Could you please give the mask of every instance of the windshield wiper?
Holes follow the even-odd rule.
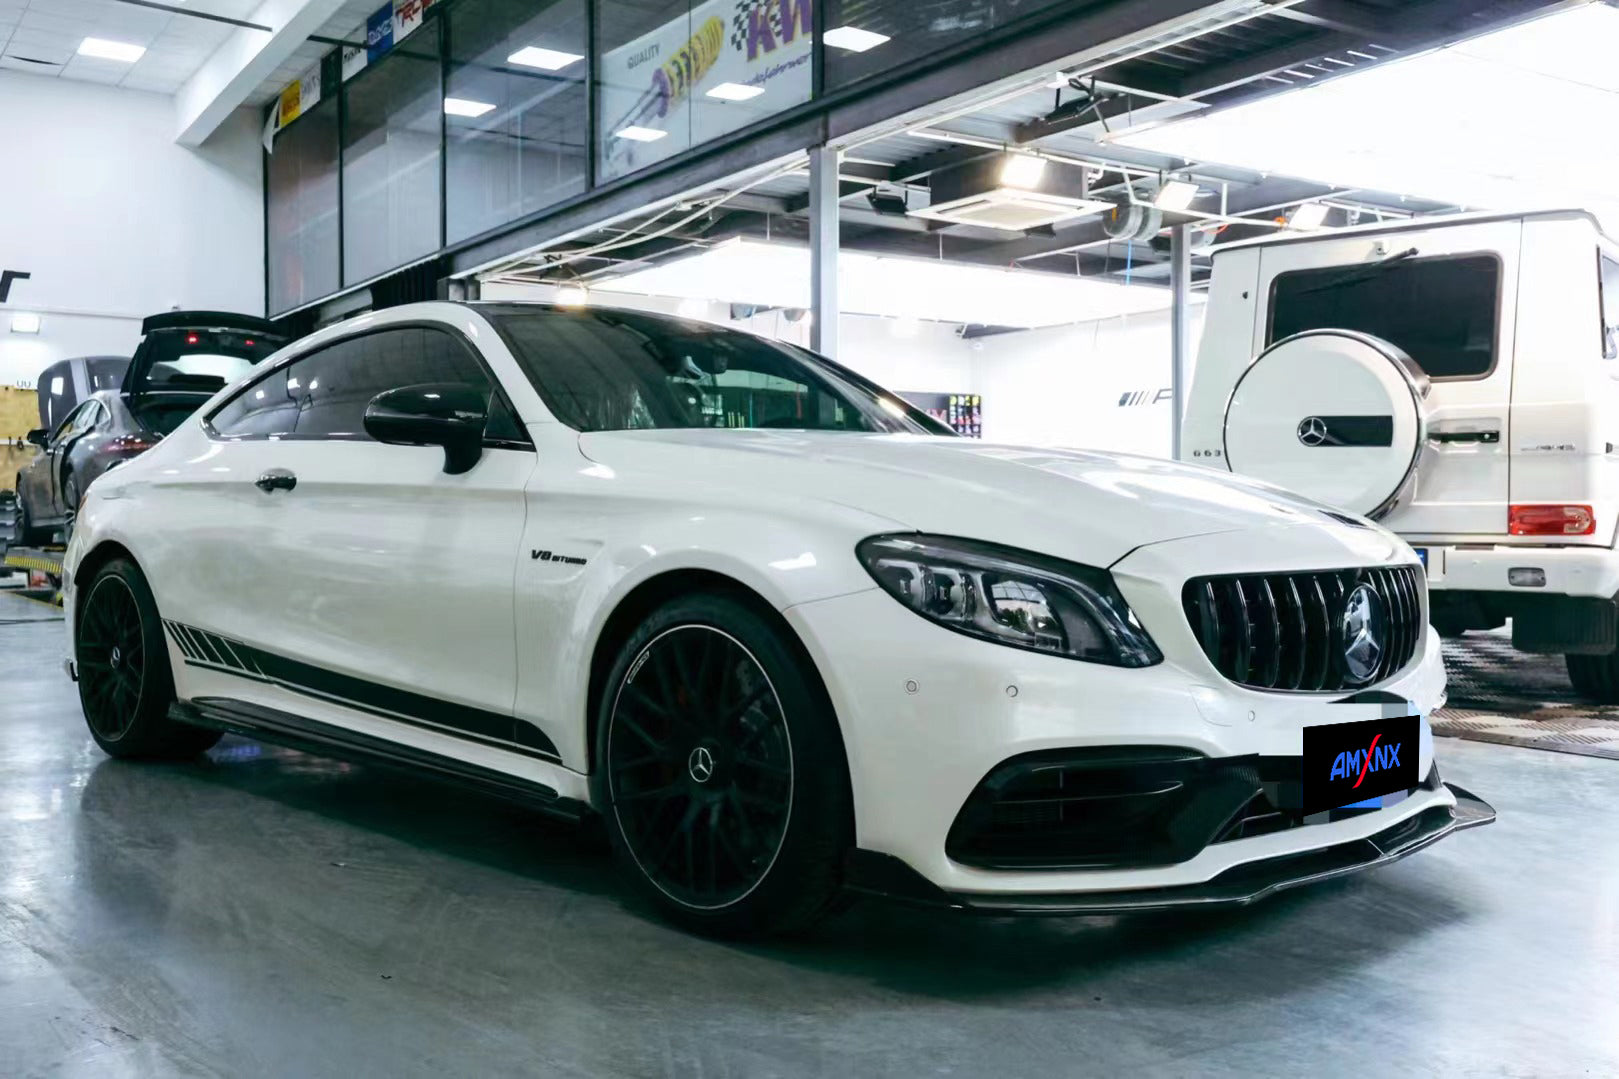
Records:
[[[1391,255],[1370,264],[1348,268],[1344,273],[1335,276],[1322,283],[1300,291],[1299,295],[1307,295],[1346,285],[1358,283],[1376,276],[1383,270],[1392,265],[1416,256],[1420,253],[1416,247],[1412,247]]]

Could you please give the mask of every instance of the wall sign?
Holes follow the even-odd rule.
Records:
[[[975,394],[951,394],[920,391],[899,391],[898,396],[940,422],[949,426],[959,435],[976,438],[981,437],[982,417],[982,397]]]
[[[14,281],[27,280],[31,278],[31,272],[7,269],[0,272],[0,304],[8,301],[11,287]]]

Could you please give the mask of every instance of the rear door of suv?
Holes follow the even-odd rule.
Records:
[[[1429,231],[1397,231],[1273,245],[1262,249],[1253,354],[1295,333],[1318,328],[1351,329],[1382,338],[1404,350],[1429,377],[1427,442],[1420,449],[1414,493],[1380,523],[1409,538],[1491,536],[1507,534],[1510,484],[1511,410],[1521,220],[1449,225]]]

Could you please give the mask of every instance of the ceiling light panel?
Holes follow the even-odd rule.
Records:
[[[706,96],[722,100],[736,102],[749,100],[764,94],[764,88],[757,86],[731,82],[724,82],[706,91]]]
[[[1472,208],[1586,207],[1619,226],[1619,195],[1611,180],[1619,171],[1619,151],[1601,134],[1619,125],[1619,11],[1607,4],[1591,4],[1557,12],[1446,48],[1374,66],[1208,115],[1119,136],[1116,141],[1128,146],[1337,186],[1409,195]]]
[[[139,60],[147,51],[144,46],[101,38],[87,37],[80,44],[77,51],[79,55],[125,63],[133,63]]]
[[[492,103],[460,98],[446,97],[443,102],[443,110],[447,115],[470,118],[480,117],[494,110],[497,106]]]
[[[881,45],[892,39],[888,36],[852,26],[845,25],[826,31],[822,37],[826,45],[852,52],[864,52]]]
[[[559,71],[584,58],[581,54],[577,54],[536,46],[527,46],[509,55],[507,63],[547,71]]]

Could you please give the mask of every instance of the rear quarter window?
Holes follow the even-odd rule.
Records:
[[[1494,369],[1497,357],[1501,260],[1493,254],[1427,257],[1417,257],[1361,266],[1338,266],[1281,273],[1272,282],[1267,345],[1308,330],[1335,328],[1362,332],[1385,340],[1405,351],[1432,380],[1483,378]]]

